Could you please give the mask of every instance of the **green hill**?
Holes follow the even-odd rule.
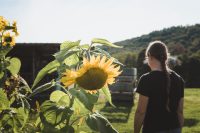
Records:
[[[104,47],[102,48],[108,51],[121,62],[127,66],[128,67],[137,67],[138,69],[138,77],[142,75],[144,73],[150,70],[147,65],[143,63],[145,55],[144,56],[145,51],[144,49],[148,46],[149,42],[157,40],[160,40],[164,42],[168,46],[170,54],[177,57],[176,59],[176,63],[173,67],[172,69],[174,70],[184,78],[187,87],[200,87],[200,24],[194,24],[196,25],[186,26],[179,26],[167,28],[159,31],[154,31],[148,34],[138,37],[117,42],[114,44],[123,46],[123,49],[111,48]]]
[[[114,43],[118,45],[122,45],[124,47],[122,51],[122,49],[104,48],[113,54],[115,54],[119,52],[119,51],[124,53],[131,52],[135,52],[137,53],[142,49],[146,47],[147,47],[148,43],[155,40],[160,40],[166,43],[166,44],[169,48],[170,53],[173,55],[178,55],[186,52],[186,53],[190,54],[196,52],[200,49],[200,24],[194,24],[196,25],[188,26],[179,26],[167,28],[164,29],[159,31],[154,31],[148,34],[133,38]]]

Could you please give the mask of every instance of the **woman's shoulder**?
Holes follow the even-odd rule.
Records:
[[[146,72],[148,73],[144,73],[141,77],[140,75],[139,81],[145,81],[149,79],[151,75],[151,73],[150,72]]]
[[[139,78],[146,78],[150,76],[152,74],[149,72],[145,73]]]
[[[173,77],[183,82],[184,82],[184,80],[179,74],[172,70],[170,71],[170,75],[172,75],[172,77]]]
[[[158,71],[154,70],[156,71],[151,71],[143,74],[140,78],[141,79],[142,78],[143,79],[147,79],[161,76],[165,73],[162,71]]]

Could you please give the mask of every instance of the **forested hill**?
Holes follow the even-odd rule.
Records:
[[[149,42],[156,40],[160,40],[166,43],[169,48],[171,54],[179,55],[180,54],[187,52],[188,54],[196,52],[200,49],[200,24],[195,24],[197,25],[187,26],[181,26],[166,28],[162,30],[158,31],[154,31],[148,34],[140,36],[135,38],[129,39],[123,41],[117,42],[115,44],[124,46],[123,50],[121,49],[115,49],[111,48],[107,49],[109,51],[114,54],[120,51],[129,52],[127,51],[134,52],[139,52],[139,51],[147,46]]]
[[[184,78],[186,86],[189,87],[200,87],[200,32],[200,24],[195,24],[197,25],[187,26],[180,26],[167,28],[159,31],[154,31],[148,34],[138,37],[126,40],[120,42],[116,42],[115,44],[123,46],[123,48],[122,49],[103,47],[109,52],[127,67],[137,67],[138,73],[138,77],[142,75],[144,73],[150,70],[147,66],[143,63],[145,55],[144,54],[144,50],[151,41],[159,40],[163,41],[167,45],[172,56],[176,58],[176,62],[174,62],[175,64],[170,67],[174,70]]]

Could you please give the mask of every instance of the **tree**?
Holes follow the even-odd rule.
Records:
[[[144,49],[141,51],[140,52],[138,56],[137,63],[137,67],[138,77],[139,77],[143,74],[150,71],[150,67],[146,64],[148,63],[144,63],[145,57],[145,53],[146,49]]]
[[[137,55],[134,53],[129,53],[126,57],[125,61],[125,65],[128,67],[136,67],[137,63]]]

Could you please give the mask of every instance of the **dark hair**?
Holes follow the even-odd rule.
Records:
[[[170,89],[170,84],[171,84],[169,72],[170,72],[170,70],[167,65],[168,53],[168,49],[167,47],[163,42],[159,41],[154,41],[152,42],[151,42],[147,48],[146,52],[146,56],[151,56],[158,60],[161,64],[162,69],[165,73],[166,77],[166,87],[167,95],[166,108],[169,112],[170,110],[169,105],[170,101],[169,97]]]

